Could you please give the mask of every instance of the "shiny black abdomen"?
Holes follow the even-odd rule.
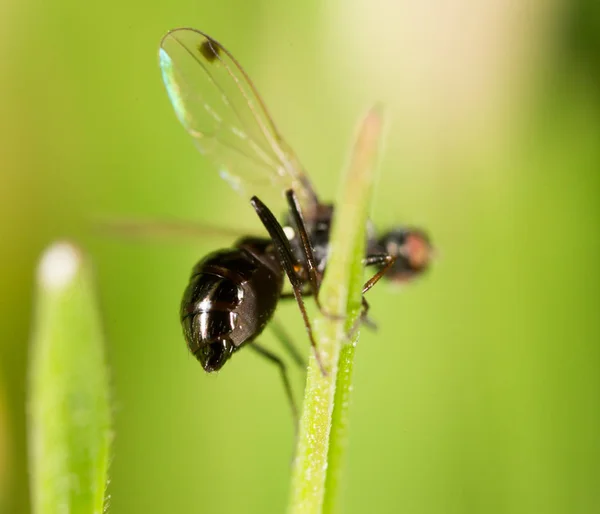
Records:
[[[180,317],[185,337],[189,350],[198,357],[202,348],[216,341],[230,341],[235,350],[260,334],[273,315],[283,286],[283,272],[274,254],[268,250],[271,241],[256,239],[243,239],[235,248],[216,251],[210,254],[196,264],[181,303]]]

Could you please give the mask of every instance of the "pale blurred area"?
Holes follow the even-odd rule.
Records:
[[[28,513],[25,414],[26,366],[35,261],[46,244],[64,236],[80,242],[95,260],[115,393],[116,438],[110,490],[113,513],[211,512],[283,512],[286,504],[292,429],[276,372],[244,351],[214,380],[209,380],[185,350],[176,317],[180,296],[194,261],[223,242],[199,241],[197,245],[139,245],[98,237],[88,223],[95,214],[214,221],[235,227],[246,206],[205,165],[176,121],[160,81],[156,53],[161,34],[176,26],[195,26],[223,42],[253,77],[278,125],[299,155],[324,199],[333,198],[357,120],[374,100],[385,103],[389,125],[372,217],[380,228],[404,222],[427,227],[442,256],[425,279],[399,293],[384,285],[370,293],[379,333],[364,333],[358,353],[345,512],[589,514],[600,511],[600,316],[598,219],[600,208],[600,4],[595,0],[562,1],[517,0],[334,1],[315,3],[227,0],[219,3],[111,1],[91,5],[65,0],[50,2],[0,2],[0,341],[0,510],[9,514]],[[285,306],[281,314],[305,344],[297,311]]]
[[[391,111],[395,127],[402,127],[401,138],[416,157],[436,153],[470,153],[474,146],[492,147],[505,140],[510,130],[522,120],[523,102],[548,57],[549,29],[557,10],[556,2],[502,0],[474,3],[466,0],[407,2],[377,0],[373,2],[356,2],[355,8],[349,10],[347,2],[340,2],[330,13],[329,41],[325,44],[327,61],[339,60],[343,73],[334,75],[358,85],[363,94],[378,94]]]

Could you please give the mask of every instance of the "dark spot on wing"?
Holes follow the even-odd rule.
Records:
[[[207,37],[205,41],[199,45],[198,49],[202,56],[209,62],[213,62],[219,57],[221,49],[219,44],[215,41]]]

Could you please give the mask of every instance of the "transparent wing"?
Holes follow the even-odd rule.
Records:
[[[199,150],[216,166],[219,173],[236,190],[248,198],[255,194],[268,202],[264,195],[267,188],[276,193],[279,200],[283,199],[285,190],[292,188],[299,199],[305,218],[311,219],[316,207],[317,199],[308,179],[290,147],[286,144],[274,125],[265,106],[248,76],[232,55],[220,44],[202,32],[189,28],[178,28],[167,33],[162,40],[159,53],[161,70],[167,91],[178,118],[191,136]]]
[[[94,220],[94,228],[103,234],[127,239],[133,241],[140,241],[157,242],[165,240],[171,240],[179,242],[198,242],[220,238],[231,242],[252,235],[253,231],[242,227],[232,228],[202,223],[198,223],[181,220],[167,220],[100,217]]]

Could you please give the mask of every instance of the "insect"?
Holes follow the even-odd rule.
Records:
[[[320,283],[326,266],[333,209],[331,205],[320,202],[297,157],[279,133],[253,83],[231,53],[209,36],[193,28],[178,28],[167,33],[160,43],[159,58],[163,79],[175,113],[200,151],[214,164],[221,177],[248,199],[270,237],[243,237],[231,248],[219,250],[206,256],[195,265],[181,304],[180,317],[187,346],[208,373],[217,371],[242,347],[249,346],[278,366],[296,419],[297,414],[285,365],[279,357],[255,341],[270,321],[280,300],[295,297],[319,365],[325,371],[316,346],[303,298],[311,294],[317,302]],[[422,273],[429,266],[431,247],[428,236],[419,229],[397,228],[377,238],[371,227],[364,264],[378,267],[378,272],[365,284],[364,293],[384,275],[394,281],[407,281]],[[280,224],[271,209],[283,200],[287,214]],[[292,287],[292,293],[283,293],[286,275]]]

